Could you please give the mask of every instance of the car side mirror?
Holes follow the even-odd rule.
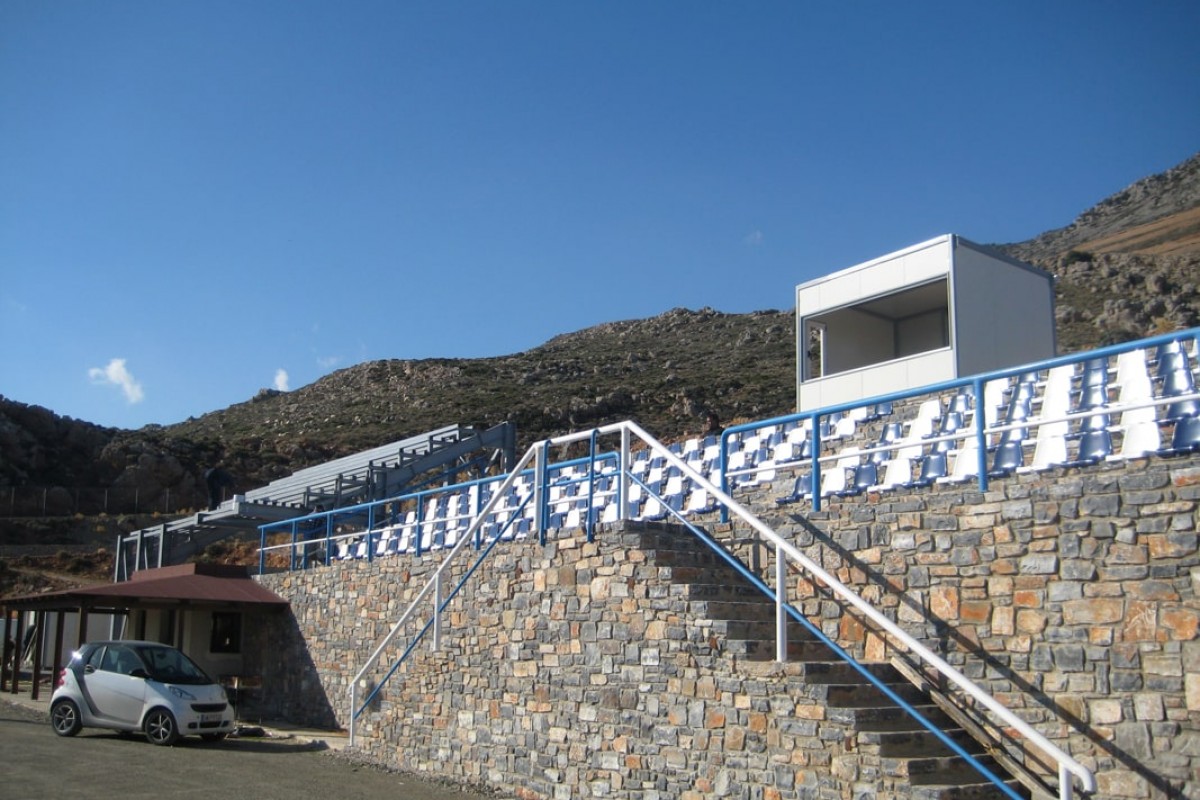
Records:
[[[141,668],[134,668],[129,674],[133,677],[145,679],[149,677],[147,671]]]
[[[84,674],[88,675],[92,674],[96,671],[94,665],[89,664],[84,667]]]

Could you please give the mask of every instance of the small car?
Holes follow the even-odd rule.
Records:
[[[183,736],[198,735],[209,741],[221,740],[234,729],[234,713],[224,689],[182,652],[172,646],[146,641],[102,641],[83,645],[60,673],[50,703],[50,723],[59,736],[73,736],[86,726],[126,732],[143,732],[149,741],[157,745],[172,745]]]

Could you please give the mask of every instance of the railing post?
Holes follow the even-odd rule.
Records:
[[[821,494],[820,490],[821,482],[820,452],[821,448],[820,423],[820,415],[815,414],[810,418],[811,456],[811,467],[810,476],[812,507],[813,511],[819,511],[821,506]]]
[[[290,562],[292,571],[296,570],[297,560],[297,555],[296,548],[298,533],[297,523],[293,520],[290,525],[291,531]],[[300,561],[302,570],[307,568],[307,554],[306,550],[301,553]]]
[[[975,410],[974,417],[976,424],[975,436],[977,441],[978,477],[978,484],[981,492],[986,492],[988,488],[988,477],[986,429],[988,424],[986,417],[986,409],[983,405],[985,400],[984,395],[985,387],[982,379],[976,378],[973,384],[973,390],[975,394]]]
[[[357,695],[357,686],[358,680],[352,677],[350,688],[350,712],[348,726],[348,746],[353,747],[355,743],[356,720],[358,712]]]
[[[623,426],[620,432],[620,446],[618,472],[617,499],[619,512],[618,517],[621,521],[626,521],[630,518],[627,499],[629,491],[631,467],[630,458],[630,432],[628,428]]]
[[[326,513],[325,518],[325,564],[328,565],[332,562],[332,515]]]
[[[415,533],[415,555],[419,557],[423,552],[422,548],[424,517],[424,501],[425,495],[422,493],[417,495],[417,503]]]
[[[432,647],[434,651],[440,650],[441,644],[441,615],[440,610],[442,594],[442,576],[440,570],[434,575],[433,606]]]
[[[536,455],[534,474],[535,483],[534,488],[535,516],[536,530],[540,544],[544,545],[546,541],[546,531],[548,524],[548,511],[549,507],[547,485],[549,470],[549,440],[544,440]]]
[[[786,608],[787,600],[787,561],[781,548],[777,545],[775,549],[776,617],[776,660],[781,663],[788,661],[788,635],[787,630],[788,616]]]
[[[1073,796],[1073,777],[1065,763],[1059,763],[1059,794],[1060,800],[1072,800]]]
[[[586,538],[589,543],[594,542],[594,532],[595,512],[594,508],[595,496],[596,466],[596,456],[598,431],[594,428],[591,433],[589,452],[588,491],[588,506],[586,522]]]
[[[719,445],[717,464],[719,481],[718,485],[721,491],[728,495],[730,490],[727,474],[728,457],[727,452],[727,446],[730,435],[728,431],[722,431],[718,437]],[[722,502],[720,510],[720,520],[724,524],[729,522],[729,510]]]
[[[266,526],[259,526],[260,532],[260,539],[259,562],[258,573],[261,577],[265,572],[265,556],[266,536]]]

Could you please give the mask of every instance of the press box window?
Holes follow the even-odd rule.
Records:
[[[241,635],[241,614],[236,612],[214,612],[212,616],[212,630],[210,646],[210,653],[240,653]]]

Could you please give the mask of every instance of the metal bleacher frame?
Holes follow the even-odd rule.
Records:
[[[319,505],[331,510],[393,496],[415,485],[474,470],[481,472],[493,462],[506,471],[514,458],[516,443],[515,425],[505,422],[482,431],[474,426],[452,425],[300,470],[225,501],[215,509],[198,513],[118,537],[114,568],[114,581],[127,580],[135,570],[177,564],[214,542],[236,534],[254,531],[264,523],[282,521],[307,514]]]

